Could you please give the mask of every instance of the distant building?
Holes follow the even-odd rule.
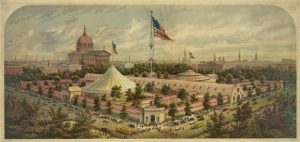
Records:
[[[5,69],[4,74],[6,75],[13,76],[17,76],[22,74],[23,72],[23,67],[21,66],[6,66],[5,64],[4,71]]]
[[[73,71],[72,72],[77,70],[81,70],[82,69],[82,65],[73,64],[69,65],[65,64],[61,64],[63,65],[59,65],[58,69],[59,67],[59,72],[63,72],[67,70],[69,71]]]
[[[84,26],[84,31],[82,36],[78,39],[76,46],[76,51],[74,51],[68,54],[69,63],[71,64],[84,65],[88,65],[92,64],[97,65],[108,65],[110,61],[110,59],[111,53],[103,49],[104,50],[93,50],[94,48],[94,46],[92,38],[88,36],[86,32],[86,28]]]
[[[46,66],[42,68],[42,72],[45,74],[59,73],[57,72],[59,71],[57,67],[50,67]]]

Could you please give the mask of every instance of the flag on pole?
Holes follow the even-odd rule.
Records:
[[[117,47],[115,43],[112,41],[112,48],[114,53],[117,54],[118,54],[116,47]]]
[[[156,36],[164,40],[174,41],[167,35],[167,33],[165,31],[164,27],[161,25],[160,24],[153,16],[151,16],[152,20],[153,28],[154,36]]]
[[[191,52],[189,52],[189,55],[191,59],[195,59],[195,58]]]

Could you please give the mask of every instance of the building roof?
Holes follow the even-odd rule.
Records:
[[[103,49],[104,50],[91,50],[87,52],[82,52],[74,51],[67,54],[69,55],[103,55],[101,56],[106,55],[110,55],[112,54],[107,51]]]
[[[72,86],[67,89],[71,92],[77,91],[81,91],[82,89],[78,86]]]
[[[104,74],[103,76],[102,76],[94,82],[88,85],[83,88],[83,92],[88,93],[93,93],[106,94],[111,92],[111,88],[115,86],[120,86],[121,88],[121,92],[123,93],[127,91],[129,89],[134,89],[136,85],[136,84],[124,76],[113,66],[111,66]]]

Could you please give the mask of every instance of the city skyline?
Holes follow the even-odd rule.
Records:
[[[269,60],[278,61],[283,58],[292,59],[296,59],[296,39],[294,22],[287,12],[275,6],[177,6],[37,6],[25,6],[15,11],[9,18],[5,27],[5,60],[13,60],[15,55],[26,55],[36,57],[60,57],[60,59],[65,59],[68,52],[73,51],[76,46],[76,41],[82,33],[84,24],[87,28],[87,33],[94,41],[95,49],[105,49],[111,52],[111,40],[116,42],[119,53],[114,60],[124,61],[128,60],[129,55],[132,61],[149,59],[151,54],[148,44],[149,44],[150,21],[148,12],[150,9],[154,11],[154,15],[164,26],[169,36],[175,40],[175,42],[168,42],[155,38],[155,59],[160,60],[168,60],[177,61],[179,57],[182,57],[184,49],[193,53],[198,61],[206,60],[207,61],[213,60],[214,52],[216,52],[216,57],[224,56],[226,60],[238,60],[239,49],[241,52],[241,58],[250,61],[254,60],[255,49],[257,49],[259,60]]]

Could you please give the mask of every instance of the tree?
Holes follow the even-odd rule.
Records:
[[[53,90],[51,86],[48,90],[48,97],[51,98],[53,97]]]
[[[261,84],[264,84],[266,80],[267,79],[265,75],[260,75],[259,77]]]
[[[56,76],[53,76],[53,80],[58,81],[62,80],[60,79],[62,78],[58,75],[54,75]]]
[[[111,93],[111,97],[115,98],[119,98],[121,95],[121,86],[114,86],[113,88],[112,86]]]
[[[142,88],[140,84],[136,84],[135,91],[135,99],[139,99],[142,98]]]
[[[235,114],[233,114],[234,118],[234,120],[236,123],[237,124],[233,125],[233,130],[230,135],[232,136],[230,137],[249,137],[246,135],[249,135],[249,129],[248,131],[249,125],[249,121],[247,120],[251,120],[252,112],[251,108],[247,102],[245,105],[244,103],[240,109],[239,105],[238,107]]]
[[[172,117],[173,122],[174,121],[177,110],[177,108],[175,104],[174,103],[170,104],[170,105],[168,113],[169,116]]]
[[[84,87],[86,85],[85,81],[81,81],[81,82],[79,86],[80,87]]]
[[[132,106],[134,106],[138,108],[139,108],[141,104],[141,100],[140,99],[136,99],[134,100],[133,101]]]
[[[204,99],[203,104],[205,110],[206,110],[210,109],[211,105],[210,107],[210,96],[208,92],[204,95]]]
[[[125,94],[127,97],[127,101],[130,101],[134,99],[134,93],[130,90],[132,89],[128,89],[125,93]]]
[[[163,79],[168,79],[169,77],[168,72],[164,72],[163,77],[165,78]]]
[[[78,104],[78,96],[75,96],[73,100],[73,105],[77,106]]]
[[[180,88],[178,95],[177,93],[177,98],[178,98],[182,101],[186,100],[188,94],[187,94],[186,90],[182,88],[181,90]]]
[[[261,95],[261,88],[257,87],[256,90],[256,95],[259,96]]]
[[[46,79],[44,82],[45,87],[46,86],[50,85],[49,84]]]
[[[29,83],[26,84],[26,89],[27,91],[31,91],[31,84]]]
[[[92,116],[94,115],[87,110],[81,110],[76,113],[75,122],[76,122],[73,127],[70,131],[69,133],[70,133],[72,138],[93,138],[93,136],[90,132],[90,130],[94,128],[94,124],[96,121]]]
[[[166,85],[165,84],[162,86],[162,90],[161,91],[163,95],[165,95],[169,94],[170,90],[170,88]]]
[[[105,109],[106,114],[112,114],[112,110],[111,105],[112,105],[110,101],[107,101],[106,106],[106,111]]]
[[[184,107],[185,113],[186,116],[190,116],[192,114],[189,102],[187,101],[186,100],[185,109]]]
[[[149,92],[152,92],[154,90],[154,86],[153,83],[149,82],[145,85],[145,90]]]
[[[63,124],[68,120],[68,115],[67,113],[63,111],[62,107],[55,109],[52,107],[51,106],[49,112],[48,110],[48,115],[50,119],[46,124],[47,126],[47,131],[44,132],[46,133],[42,133],[42,137],[45,138],[69,138],[71,137],[67,127]]]
[[[107,101],[107,96],[105,94],[101,96],[101,101]]]
[[[38,86],[38,94],[41,95],[42,95],[43,91],[41,86]]]
[[[160,98],[157,94],[154,99],[154,105],[158,107],[161,107],[162,103],[161,105],[161,96]]]
[[[233,75],[230,73],[228,73],[225,77],[226,83],[231,84],[233,81]]]
[[[223,101],[223,97],[221,93],[218,93],[217,101],[217,105],[220,106],[222,106],[224,104]]]
[[[206,129],[207,134],[208,132],[208,137],[213,138],[221,138],[225,136],[228,132],[224,119],[225,118],[222,112],[220,112],[218,116],[217,112],[215,112],[211,115],[210,116],[210,121],[207,122]]]
[[[71,79],[73,82],[76,82],[80,80],[80,79],[78,75],[73,76]]]
[[[101,110],[100,103],[100,101],[98,97],[95,97],[94,100],[94,111],[96,111],[97,112]]]
[[[128,115],[127,110],[126,112],[127,109],[125,105],[123,105],[122,109],[120,114],[119,114],[122,119],[125,119]]]
[[[142,77],[147,77],[147,72],[143,72]]]
[[[85,97],[82,102],[82,108],[86,109],[87,107],[87,102]]]
[[[192,103],[193,102],[199,101],[198,100],[198,98],[195,98],[197,97],[193,94],[190,98]]]
[[[245,80],[245,76],[241,75],[239,75],[239,81],[242,82]]]
[[[159,71],[158,71],[156,73],[158,80],[161,76],[161,72]]]

